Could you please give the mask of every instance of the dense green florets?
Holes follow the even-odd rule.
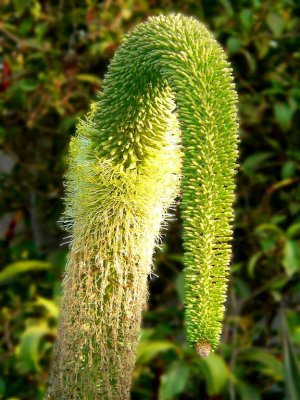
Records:
[[[66,273],[62,316],[50,396],[71,398],[76,391],[80,399],[128,399],[141,311],[146,301],[146,280],[151,268],[153,250],[159,239],[160,225],[166,217],[168,207],[179,193],[179,181],[182,174],[182,215],[184,223],[184,236],[186,283],[186,321],[188,341],[203,357],[217,346],[221,331],[232,233],[231,224],[233,219],[234,181],[237,153],[237,99],[230,68],[223,51],[206,28],[195,19],[177,15],[151,18],[127,35],[112,61],[103,84],[103,89],[86,120],[79,123],[76,136],[72,141],[69,157],[69,171],[67,175],[67,220],[73,235],[72,248]],[[86,354],[71,373],[69,368],[80,348],[86,349]],[[94,382],[87,396],[87,378]]]
[[[234,197],[234,173],[237,154],[237,115],[236,104],[237,98],[232,79],[230,67],[221,48],[206,28],[193,18],[178,16],[153,18],[137,27],[135,31],[127,36],[112,62],[105,80],[104,90],[99,99],[99,111],[92,120],[96,127],[91,134],[99,155],[129,169],[139,169],[163,143],[166,119],[169,111],[167,94],[170,90],[174,93],[182,137],[183,153],[182,211],[185,231],[184,232],[186,277],[186,311],[188,339],[194,345],[201,341],[206,341],[214,348],[219,340],[225,295],[227,268],[230,256],[231,223],[233,218],[232,204]]]

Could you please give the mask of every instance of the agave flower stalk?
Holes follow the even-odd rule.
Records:
[[[111,63],[103,84],[103,88],[86,119],[79,123],[76,136],[71,141],[66,179],[66,216],[72,235],[72,243],[63,284],[62,309],[47,399],[113,400],[128,400],[142,313],[147,304],[147,278],[151,272],[153,251],[159,240],[161,224],[168,219],[168,208],[176,196],[182,195],[181,208],[184,225],[184,236],[186,283],[186,325],[188,342],[197,349],[200,355],[206,356],[218,346],[222,325],[232,232],[234,189],[234,178],[237,154],[237,99],[230,66],[222,49],[205,27],[194,18],[178,15],[151,17],[126,36]]]

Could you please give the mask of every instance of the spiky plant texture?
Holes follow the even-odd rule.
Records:
[[[66,179],[66,214],[72,233],[72,245],[66,269],[63,286],[62,310],[47,399],[60,400],[128,399],[142,312],[147,302],[147,278],[151,272],[153,251],[158,242],[162,222],[168,218],[167,209],[180,192],[180,181],[182,176],[182,196],[181,207],[184,226],[184,236],[186,283],[186,322],[188,342],[197,349],[200,355],[205,356],[218,345],[223,315],[227,273],[230,256],[231,223],[233,219],[234,181],[237,153],[237,99],[230,67],[222,49],[204,26],[195,19],[178,15],[152,17],[126,36],[111,63],[103,84],[103,89],[86,119],[79,123],[76,136],[72,139],[68,158],[69,168]]]

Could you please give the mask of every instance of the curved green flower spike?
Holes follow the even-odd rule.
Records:
[[[65,275],[61,317],[47,399],[119,399],[128,399],[142,312],[147,302],[147,278],[151,272],[153,249],[158,242],[162,222],[168,220],[168,207],[180,193],[180,180],[182,193],[181,209],[184,226],[184,236],[186,284],[186,322],[188,342],[195,347],[201,356],[207,356],[218,344],[221,331],[232,233],[234,182],[237,153],[237,99],[230,67],[222,49],[203,25],[193,18],[175,15],[150,18],[126,36],[111,63],[103,84],[103,89],[85,121],[79,123],[76,137],[72,138],[69,155],[69,168],[66,179],[67,203],[66,215],[72,235],[72,245]]]

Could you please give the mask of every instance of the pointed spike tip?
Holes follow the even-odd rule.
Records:
[[[201,358],[207,358],[210,354],[211,349],[211,345],[205,342],[198,342],[195,347],[196,350],[198,354]]]

